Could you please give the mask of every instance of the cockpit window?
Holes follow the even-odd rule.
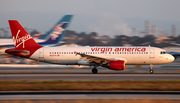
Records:
[[[160,55],[161,54],[166,54],[166,52],[165,51],[161,51]]]

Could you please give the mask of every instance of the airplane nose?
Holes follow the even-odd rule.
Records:
[[[175,60],[174,56],[173,56],[169,54],[168,59],[169,62],[173,62]]]

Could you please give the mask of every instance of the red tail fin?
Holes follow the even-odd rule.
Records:
[[[30,48],[39,47],[43,47],[41,46],[34,41],[34,40],[22,26],[17,20],[9,20],[9,23],[13,39],[15,47],[16,48]]]

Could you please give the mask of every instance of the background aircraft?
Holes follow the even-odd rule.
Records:
[[[66,15],[54,25],[45,36],[45,39],[44,40],[40,39],[36,39],[36,42],[39,42],[37,43],[43,46],[51,46],[60,45],[64,44],[62,42],[63,38],[66,33],[68,27],[70,23],[73,16],[74,15]],[[14,47],[14,43],[11,41],[13,41],[12,38],[10,42],[10,39],[3,39],[1,40],[0,41],[0,52],[1,56],[3,54],[5,54],[5,49]]]

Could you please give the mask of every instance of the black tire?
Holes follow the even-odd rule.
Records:
[[[99,71],[95,68],[93,68],[92,71],[93,74],[97,74],[98,72]]]
[[[151,75],[152,74],[155,72],[152,70],[149,71]]]

